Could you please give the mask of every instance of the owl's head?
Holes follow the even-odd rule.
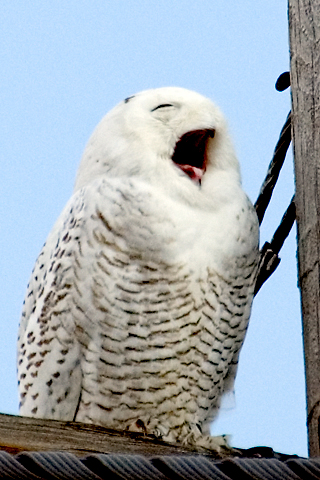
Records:
[[[106,115],[95,129],[86,147],[80,164],[75,187],[77,189],[102,176],[113,177],[138,177],[152,184],[180,196],[201,195],[213,188],[212,181],[221,175],[234,181],[240,183],[239,166],[227,130],[226,122],[218,107],[208,99],[195,92],[175,87],[167,87],[142,92],[127,98],[119,104]]]

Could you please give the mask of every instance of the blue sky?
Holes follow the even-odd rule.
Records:
[[[190,1],[147,0],[91,1],[3,0],[0,5],[1,113],[0,210],[1,225],[0,254],[0,412],[17,413],[16,360],[16,336],[24,293],[36,258],[53,224],[72,192],[76,170],[84,147],[92,131],[103,115],[120,100],[143,89],[174,85],[195,90],[213,99],[226,114],[242,168],[243,184],[252,201],[256,199],[277,139],[290,107],[290,92],[276,92],[274,85],[278,75],[289,68],[287,5],[285,1],[210,0]],[[296,232],[294,228],[283,249],[280,266],[255,299],[248,333],[241,355],[233,409],[226,406],[213,428],[214,433],[230,433],[233,445],[245,448],[265,444],[281,452],[307,454],[304,371],[299,296],[296,267]],[[291,154],[287,160],[261,232],[261,244],[270,239],[295,189]]]

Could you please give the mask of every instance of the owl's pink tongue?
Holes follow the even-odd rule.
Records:
[[[190,177],[193,181],[197,182],[201,182],[201,180],[205,172],[205,170],[204,168],[200,168],[190,165],[182,164],[178,164],[177,166]]]

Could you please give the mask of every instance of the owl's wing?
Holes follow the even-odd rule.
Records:
[[[69,292],[75,287],[74,264],[79,246],[79,229],[83,228],[84,206],[84,191],[81,190],[73,196],[60,216],[49,236],[38,258],[29,283],[23,309],[19,331],[18,348],[18,378],[20,397],[20,414],[28,416],[68,420],[74,419],[80,398],[81,385],[80,347],[75,338],[75,324],[74,319],[70,312],[72,308],[72,297]]]

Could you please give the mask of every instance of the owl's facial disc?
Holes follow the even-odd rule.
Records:
[[[187,175],[196,183],[201,183],[201,180],[206,170],[207,162],[207,148],[208,140],[214,137],[215,130],[211,129],[204,129],[202,130],[197,130],[188,132],[181,137],[176,144],[174,152],[172,157],[172,161]]]

